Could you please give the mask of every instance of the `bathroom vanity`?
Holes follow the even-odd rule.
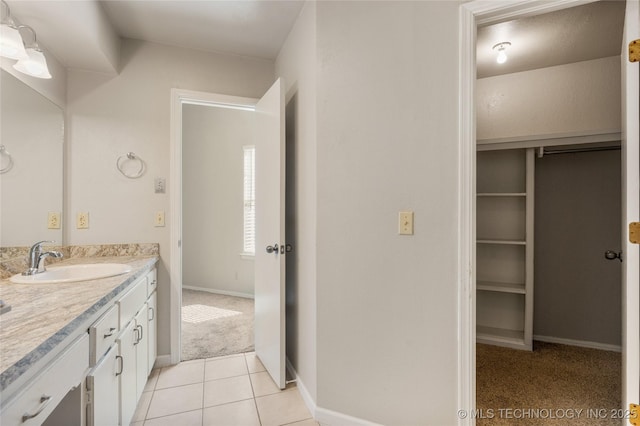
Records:
[[[0,281],[0,298],[12,306],[11,311],[0,315],[0,424],[9,426],[28,425],[129,425],[147,379],[156,359],[156,270],[157,256],[124,256],[118,257],[84,258],[70,259],[64,263],[83,263],[111,262],[126,263],[132,267],[131,272],[113,277],[68,283],[30,284],[15,284],[5,280]]]

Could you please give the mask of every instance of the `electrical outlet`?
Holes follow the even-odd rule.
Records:
[[[399,212],[399,231],[398,231],[400,235],[413,235],[413,219],[414,213],[411,211],[406,211],[404,212]]]
[[[89,227],[89,213],[87,212],[81,212],[77,214],[77,218],[76,225],[77,229],[88,229]]]
[[[47,225],[48,229],[61,229],[60,214],[59,212],[49,212],[48,215],[48,220]]]
[[[154,226],[157,227],[164,227],[165,225],[165,215],[164,211],[157,211],[155,214],[154,222]]]

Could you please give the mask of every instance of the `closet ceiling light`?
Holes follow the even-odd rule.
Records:
[[[507,61],[506,48],[510,46],[512,44],[509,42],[502,42],[493,46],[493,50],[497,50],[498,52],[496,60],[498,64],[502,64],[506,62]]]

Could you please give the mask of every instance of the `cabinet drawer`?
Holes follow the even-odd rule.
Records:
[[[21,392],[14,397],[2,410],[0,425],[41,425],[49,415],[72,388],[80,384],[89,365],[89,334],[83,334],[70,345]]]
[[[158,269],[154,268],[147,275],[147,280],[148,284],[147,289],[147,297],[151,295],[155,290],[156,292],[157,284],[157,270]]]
[[[125,327],[128,322],[132,320],[138,311],[145,302],[147,297],[147,286],[146,277],[143,277],[135,282],[130,290],[119,299],[117,303],[119,306],[119,325],[121,330]]]
[[[89,328],[90,346],[90,365],[94,366],[97,362],[115,341],[119,330],[119,306],[115,304],[97,321]]]

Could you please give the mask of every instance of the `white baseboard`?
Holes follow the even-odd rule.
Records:
[[[184,289],[200,291],[212,293],[217,294],[232,296],[245,298],[254,299],[254,295],[253,294],[237,292],[222,290],[217,289],[213,289],[205,287],[191,286],[183,285],[182,288]]]
[[[597,342],[585,341],[569,339],[547,336],[533,335],[533,340],[541,341],[544,342],[561,344],[573,346],[589,348],[617,352],[622,352],[622,348],[618,345],[606,344]]]
[[[372,422],[320,407],[318,407],[298,375],[295,369],[287,357],[286,362],[286,366],[291,376],[295,379],[298,390],[313,418],[322,426],[329,426],[333,425],[340,426],[346,425],[355,426],[382,426]]]
[[[170,355],[160,355],[156,357],[156,362],[155,360],[154,368],[159,368],[166,367],[171,365],[171,359]]]

